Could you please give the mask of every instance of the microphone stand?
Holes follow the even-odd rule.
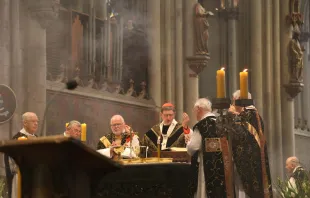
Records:
[[[40,136],[44,135],[45,137],[46,135],[46,130],[44,133],[46,115],[49,108],[51,104],[54,100],[60,93],[62,91],[66,89],[69,90],[74,90],[78,85],[76,81],[74,80],[75,81],[70,81],[66,83],[66,86],[59,90],[58,91],[58,92],[54,94],[47,104],[45,108],[45,111],[44,112],[42,121],[43,121],[39,135]],[[72,83],[75,83],[73,86]]]

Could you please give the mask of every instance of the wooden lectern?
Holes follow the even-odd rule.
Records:
[[[103,176],[110,172],[118,171],[121,167],[121,165],[109,159],[92,149],[88,147],[78,140],[62,136],[51,136],[49,137],[45,137],[21,141],[11,140],[0,142],[0,151],[6,154],[15,160],[20,169],[22,177],[22,198],[90,198],[97,184]]]

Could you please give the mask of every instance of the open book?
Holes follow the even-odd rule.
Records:
[[[162,151],[170,151],[183,152],[187,152],[187,149],[186,148],[178,147],[169,147],[171,148],[167,148]]]

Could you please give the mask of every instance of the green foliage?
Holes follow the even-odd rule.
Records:
[[[308,178],[310,177],[305,177],[302,181],[296,181],[296,186],[300,186],[300,188],[296,189],[289,180],[289,179],[283,181],[278,178],[277,185],[277,189],[282,198],[310,198],[310,181]],[[309,172],[307,170],[307,175],[309,176]]]

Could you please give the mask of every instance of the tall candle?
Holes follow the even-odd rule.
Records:
[[[160,148],[160,143],[161,139],[159,135],[158,137],[157,144],[157,156],[159,161],[161,149]]]
[[[248,73],[246,68],[245,71],[244,69],[241,73],[240,71],[240,99],[248,99]]]
[[[66,125],[66,129],[67,128],[69,124],[70,123],[66,123],[65,127]]]
[[[81,125],[81,141],[86,141],[87,127],[88,126],[84,123],[82,124]]]
[[[217,98],[224,98],[226,97],[225,82],[225,72],[224,68],[219,69],[221,70],[217,70],[216,80],[217,82]]]

